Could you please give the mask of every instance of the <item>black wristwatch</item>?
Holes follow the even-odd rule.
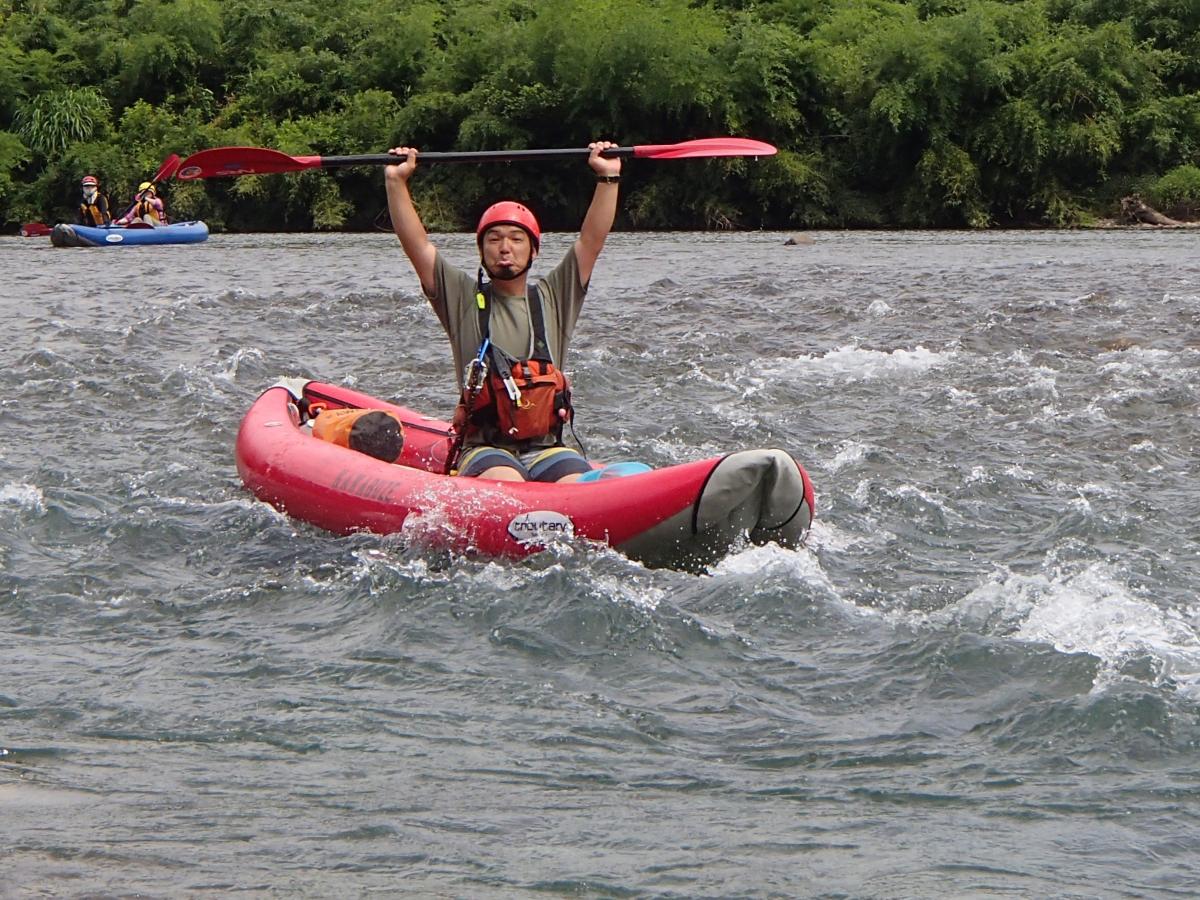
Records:
[[[597,175],[596,178],[597,183],[610,184],[619,183],[621,179],[621,175]]]

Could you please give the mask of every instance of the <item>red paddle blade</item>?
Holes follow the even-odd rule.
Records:
[[[633,148],[635,158],[672,159],[714,157],[769,156],[777,154],[777,148],[764,142],[748,139],[728,137],[695,140],[669,145],[640,145]]]
[[[19,232],[20,236],[27,237],[36,237],[50,235],[53,229],[44,223],[37,222],[33,223],[26,223],[21,226]]]
[[[156,183],[170,179],[179,167],[181,161],[178,154],[171,154],[166,158],[150,181]]]
[[[294,157],[268,148],[240,147],[224,147],[200,151],[182,161],[175,176],[181,180],[260,174],[273,174],[291,172],[320,167],[321,160],[320,156]]]

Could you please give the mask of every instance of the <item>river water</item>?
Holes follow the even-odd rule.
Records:
[[[0,385],[0,891],[17,896],[523,896],[1192,897],[1200,883],[1200,466],[1200,233],[1147,232],[816,233],[789,247],[783,234],[614,234],[599,263],[572,355],[581,436],[593,456],[668,465],[740,448],[786,446],[807,467],[817,488],[817,520],[805,549],[745,548],[700,575],[643,568],[610,551],[564,546],[519,563],[439,558],[392,537],[337,537],[287,519],[244,492],[232,447],[241,415],[261,390],[285,374],[337,382],[444,417],[453,403],[448,347],[391,235],[220,236],[190,247],[53,250],[46,239],[0,238],[4,275]],[[472,265],[470,235],[435,239],[456,262]],[[573,236],[547,235],[543,258],[550,266]]]

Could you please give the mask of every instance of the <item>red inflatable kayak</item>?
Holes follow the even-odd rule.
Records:
[[[266,390],[249,409],[239,430],[235,457],[243,482],[254,495],[294,517],[339,534],[362,530],[383,534],[399,532],[426,545],[474,555],[519,557],[534,553],[556,540],[580,538],[606,544],[647,565],[693,569],[713,563],[743,541],[799,546],[809,530],[814,508],[813,487],[805,471],[783,450],[751,450],[626,476],[563,484],[504,482],[442,475],[451,443],[449,424],[346,388],[291,379]],[[401,456],[393,464],[312,436],[303,412],[313,404],[331,408],[379,409],[394,412],[405,426]]]

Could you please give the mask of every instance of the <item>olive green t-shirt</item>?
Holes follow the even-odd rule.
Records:
[[[435,262],[435,293],[428,298],[451,343],[458,391],[463,390],[465,366],[477,355],[482,340],[476,301],[476,276],[453,266],[438,251]],[[560,370],[564,370],[570,342],[587,289],[580,279],[577,259],[573,245],[563,259],[547,276],[535,280],[542,304],[547,339],[552,360]],[[515,359],[529,359],[533,354],[534,337],[527,296],[506,297],[493,290],[489,320],[490,341]],[[470,441],[472,445],[482,441],[503,446],[503,442],[490,435],[490,441],[480,435]],[[532,440],[532,446],[550,446],[555,443],[552,435],[543,440]]]

